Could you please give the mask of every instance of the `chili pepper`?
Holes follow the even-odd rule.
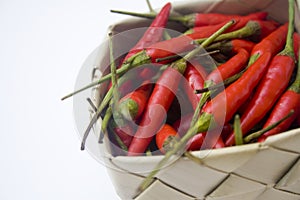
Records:
[[[159,13],[156,16],[149,27],[135,46],[129,51],[124,60],[126,61],[128,58],[145,48],[155,43],[160,41],[162,38],[163,33],[165,25],[167,24],[171,8],[171,3],[166,3]]]
[[[235,53],[237,49],[242,48],[249,52],[249,54],[252,50],[255,44],[254,42],[248,40],[242,39],[233,39],[229,41],[225,41],[217,42],[211,45],[207,48],[205,49],[208,51],[216,49],[220,50],[220,52],[227,54]]]
[[[266,122],[263,127],[264,128],[265,128],[278,121],[284,116],[288,114],[292,109],[296,112],[294,114],[283,122],[281,123],[273,129],[265,133],[261,136],[258,139],[259,143],[263,141],[268,137],[287,130],[300,113],[300,106],[299,108],[300,102],[300,63],[298,62],[297,74],[295,80],[285,93],[281,96],[272,110],[272,111]]]
[[[152,90],[153,84],[152,84],[147,81],[140,86],[140,87],[133,91],[129,93],[121,99],[120,98],[119,107],[120,114],[121,112],[125,119],[134,121],[138,119],[141,115],[145,108],[149,97]]]
[[[184,115],[181,119],[178,120],[172,125],[173,127],[177,132],[180,137],[181,137],[186,134],[190,126],[191,121],[193,113],[192,115],[192,113]],[[187,150],[191,151],[200,150],[201,147],[206,136],[206,135],[205,131],[204,133],[199,133],[194,136],[190,139],[186,145],[187,149]],[[210,138],[203,148],[212,148],[210,147],[216,148],[220,148],[224,147],[224,145],[223,140],[219,138],[216,140],[215,136],[219,136],[219,134],[215,134],[212,130],[212,133],[208,133]],[[223,129],[222,128],[222,132],[221,136],[227,129],[228,125],[225,125]],[[213,142],[214,144],[211,143]]]
[[[286,23],[278,28],[253,47],[249,61],[248,66],[250,65],[262,55],[267,52],[270,52],[272,55],[273,56],[277,54],[284,46],[286,39],[287,32],[288,28],[288,23]]]
[[[200,26],[216,24],[223,23],[221,22],[227,21],[231,19],[234,19],[238,21],[242,21],[259,20],[265,20],[268,14],[267,12],[256,12],[245,16],[237,15],[225,15],[217,13],[197,13],[195,17],[194,27]],[[233,28],[234,28],[235,24],[234,26],[229,29],[229,30]]]
[[[240,48],[236,50],[236,55],[232,57],[226,62],[225,63],[220,65],[207,76],[206,81],[210,81],[214,82],[211,84],[216,84],[222,82],[226,79],[241,71],[245,66],[247,64],[249,57],[249,53],[244,49]]]
[[[214,34],[200,46],[195,49],[182,58],[171,64],[171,66],[166,69],[158,80],[149,99],[147,106],[141,120],[140,125],[134,137],[128,150],[128,155],[130,156],[139,154],[144,152],[151,141],[154,136],[150,134],[156,133],[166,117],[166,112],[169,108],[175,96],[174,91],[176,91],[178,87],[180,80],[186,69],[187,65],[187,60],[189,60],[199,53],[202,48],[204,48],[213,42],[214,39],[235,22],[231,21],[224,26]]]
[[[281,124],[282,123],[289,118],[295,114],[294,110],[290,110],[290,112],[286,115],[282,117],[277,121],[273,123],[268,126],[261,129],[255,132],[248,135],[243,139],[245,143],[248,143],[254,140],[256,140],[265,133],[275,128]],[[261,140],[260,142],[262,142]]]
[[[155,63],[158,58],[166,57],[178,54],[185,52],[194,48],[192,41],[196,42],[201,43],[208,38],[203,38],[197,41],[198,33],[190,34],[186,36],[181,35],[181,36],[173,38],[169,40],[162,41],[149,46],[148,48],[135,54],[128,59],[127,60],[120,69],[117,70],[117,74],[121,75],[133,68],[141,65],[147,63],[151,63],[149,62]],[[259,34],[262,27],[257,22],[249,21],[246,26],[236,31],[231,32],[220,35],[216,40],[217,41],[228,40],[236,38],[248,37],[252,35]],[[87,89],[99,84],[103,83],[111,78],[111,74],[106,74],[108,75],[103,76],[98,80],[89,84],[88,85],[77,90],[69,94],[62,98],[63,100],[80,92]],[[165,63],[169,63],[167,60]]]
[[[147,57],[143,56],[144,55],[138,56],[142,53],[138,53],[144,48],[161,40],[163,33],[165,25],[166,26],[170,12],[171,8],[171,4],[167,3],[161,10],[157,15],[155,15],[154,19],[142,37],[137,43],[128,53],[123,60],[121,65],[118,66],[117,75],[124,73],[134,66],[141,65],[145,63],[149,63],[151,58]],[[92,83],[69,94],[65,96],[60,100],[62,100],[66,99],[82,91],[92,87],[101,83],[104,81],[109,80],[111,77],[110,73],[109,75],[103,77],[98,81]]]
[[[256,22],[261,24],[262,27],[260,37],[257,38],[257,40],[263,38],[277,28],[279,25],[276,21],[268,20],[259,20],[247,18],[232,18],[238,22],[225,32],[230,32],[235,31],[243,27],[250,21],[256,21]],[[199,33],[205,32],[212,33],[223,25],[224,25],[224,21],[223,23],[213,25],[201,26],[195,27],[191,29],[190,29],[184,34]]]
[[[186,92],[190,102],[192,105],[193,109],[195,109],[200,99],[201,95],[202,94],[195,94],[194,90],[199,88],[203,88],[204,84],[204,79],[206,78],[207,74],[207,73],[204,68],[200,63],[196,61],[191,61],[193,62],[189,62],[185,71],[184,76],[188,84],[184,84],[185,92]]]
[[[245,102],[249,97],[251,95],[251,91],[258,85],[258,83],[263,76],[267,69],[269,62],[271,59],[271,53],[267,53],[262,56],[256,62],[251,65],[239,79],[229,86],[223,91],[213,98],[213,101],[209,101],[203,108],[203,113],[206,113],[212,116],[215,122],[221,125],[223,121],[228,122],[233,116],[237,110],[239,106]]]
[[[165,153],[170,148],[172,148],[168,145],[172,145],[172,140],[179,136],[178,135],[176,131],[173,127],[168,124],[164,124],[159,130],[156,134],[155,136],[156,144],[159,149],[162,153]]]
[[[208,135],[206,132],[202,133],[198,133],[189,140],[186,145],[188,151],[194,151],[213,148],[214,149],[221,148],[225,147],[224,143],[217,130],[216,132],[213,130],[211,130]],[[209,137],[209,139],[206,139],[206,137]]]
[[[253,97],[247,106],[244,113],[241,118],[241,126],[243,134],[247,134],[252,127],[263,118],[272,107],[284,91],[285,91],[291,77],[295,64],[293,44],[294,19],[294,0],[289,0],[289,18],[287,38],[285,48],[281,52],[274,56],[270,64],[266,73],[255,92]],[[225,143],[228,146],[232,145],[235,143],[233,134],[231,134]]]
[[[193,49],[194,45],[192,43],[194,39],[195,42],[199,41],[201,43],[208,37],[206,32],[197,33],[199,32],[195,33],[189,34],[173,38],[169,40],[162,41],[154,44],[145,49],[143,56],[150,58],[154,64],[158,58],[162,58],[188,51]],[[247,23],[247,25],[240,29],[233,32],[223,34],[218,37],[214,42],[218,41],[227,40],[252,36],[250,35],[260,34],[262,27],[260,23],[252,21],[251,21]],[[263,24],[263,26],[267,25],[268,24]],[[166,63],[169,61],[165,61]]]
[[[267,12],[255,12],[244,16],[240,15],[233,15],[217,13],[193,13],[188,15],[178,16],[172,16],[172,14],[169,18],[169,21],[174,21],[179,22],[188,27],[193,27],[218,24],[234,19],[245,18],[245,20],[265,20],[268,14]],[[125,11],[115,10],[111,10],[111,12],[116,13],[129,15],[139,17],[149,18],[153,18],[157,15],[154,13],[141,13]]]
[[[215,42],[219,41],[235,39],[248,38],[250,37],[255,39],[260,38],[273,32],[276,28],[272,21],[268,21],[250,20],[252,21],[248,21],[246,25],[242,28],[228,33],[225,33],[219,36],[215,41]],[[197,39],[193,42],[197,43],[201,43],[206,38],[200,38],[202,39]],[[196,33],[192,34],[195,36],[198,34]]]

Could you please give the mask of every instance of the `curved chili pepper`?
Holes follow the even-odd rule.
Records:
[[[188,151],[195,151],[205,149],[214,149],[221,148],[225,147],[224,143],[218,132],[214,133],[214,130],[210,131],[209,136],[210,137],[209,140],[205,138],[209,135],[206,132],[197,134],[190,139],[186,145]]]
[[[286,23],[278,28],[253,47],[249,61],[248,66],[250,65],[262,55],[267,52],[270,52],[272,55],[273,56],[277,54],[284,46],[285,45],[288,27],[288,23]]]
[[[241,118],[241,127],[243,135],[247,134],[254,125],[258,123],[267,113],[272,107],[287,87],[295,66],[293,43],[294,21],[294,5],[290,2],[294,0],[289,0],[289,21],[286,45],[283,51],[282,51],[273,58],[270,64],[266,73],[255,92],[253,97],[247,106],[244,113]],[[231,134],[228,138],[225,143],[228,146],[235,144],[234,138],[234,134]]]
[[[180,16],[171,16],[169,17],[169,21],[174,21],[179,22],[188,27],[193,27],[211,25],[219,24],[230,20],[235,19],[239,20],[241,18],[245,18],[245,20],[265,20],[268,14],[267,12],[255,12],[244,16],[242,15],[235,15],[216,13],[194,13],[186,15]],[[138,17],[151,18],[155,18],[156,14],[154,13],[141,13],[125,11],[115,10],[111,10],[111,12],[116,13],[129,15]]]
[[[195,14],[195,19],[193,28],[194,27],[208,25],[217,24],[233,19],[240,21],[260,20],[265,20],[268,14],[267,12],[255,12],[257,13],[252,13],[248,15],[244,16],[238,15],[225,15],[217,13],[199,13]]]
[[[181,78],[181,74],[176,70],[170,67],[168,67],[163,73],[156,83],[154,88],[151,94],[149,99],[137,131],[130,146],[128,150],[128,155],[135,155],[139,153],[143,153],[153,138],[153,134],[157,132],[159,127],[160,127],[162,122],[166,119],[166,112],[170,107],[175,96],[174,92],[172,91],[176,91],[179,84]]]
[[[265,133],[258,138],[258,142],[262,142],[268,137],[275,134],[286,131],[290,126],[296,119],[300,114],[300,63],[298,63],[297,73],[295,81],[292,84],[285,93],[281,96],[272,110],[272,111],[270,115],[264,125],[263,128],[265,128],[278,121],[283,117],[287,115],[291,110],[294,110],[294,114],[290,117],[282,122],[277,126],[269,131]]]
[[[220,52],[227,54],[233,53],[236,52],[237,49],[242,48],[249,52],[249,54],[252,50],[255,44],[254,42],[248,40],[242,39],[233,39],[229,41],[225,41],[217,42],[209,46],[206,50],[212,50],[216,49],[220,50]]]
[[[203,32],[196,32],[191,34],[183,35],[167,40],[159,42],[149,46],[142,55],[150,59],[154,64],[158,58],[168,57],[174,55],[182,53],[193,49],[194,45],[192,44],[193,40],[202,40],[198,42],[201,42],[206,39],[207,33]],[[270,25],[269,21],[264,22],[254,21],[249,21],[244,27],[235,31],[229,33],[225,33],[216,38],[215,42],[220,41],[253,36],[262,34],[262,30],[265,30],[268,25],[271,28],[267,31],[271,31],[275,29],[275,26]],[[167,59],[165,63],[169,62]],[[268,34],[265,31],[264,34]]]
[[[215,84],[223,82],[226,79],[236,74],[242,70],[246,65],[248,61],[249,57],[249,53],[244,49],[240,48],[236,50],[236,55],[232,57],[227,61],[223,64],[220,65],[207,76],[206,81],[210,81],[214,82],[211,84]]]
[[[213,101],[209,101],[203,108],[203,120],[209,118],[214,120],[217,124],[222,125],[224,121],[227,122],[233,117],[239,106],[246,102],[250,95],[252,90],[258,85],[258,83],[263,76],[267,69],[269,63],[271,59],[271,53],[267,53],[262,56],[246,70],[246,71],[239,79],[229,86],[223,91],[213,98]]]
[[[187,81],[188,84],[184,84],[185,92],[186,92],[191,104],[192,104],[193,109],[195,109],[201,97],[201,94],[195,94],[194,90],[196,89],[203,88],[204,84],[204,81],[207,75],[207,73],[204,68],[199,62],[195,61],[191,62],[189,62],[185,71],[184,76]]]
[[[256,39],[255,37],[254,39],[259,40],[262,38],[263,38],[276,29],[279,25],[280,24],[275,21],[269,20],[259,20],[248,18],[234,18],[232,19],[236,20],[236,24],[234,25],[229,29],[225,32],[230,32],[235,31],[243,27],[250,21],[256,21],[256,22],[261,24],[261,32]],[[218,30],[223,24],[224,26],[224,21],[223,23],[212,25],[203,26],[195,27],[185,32],[185,34],[200,33],[206,32],[208,33],[212,33],[216,30]]]
[[[156,134],[155,137],[156,144],[159,150],[163,153],[165,153],[171,147],[168,147],[172,141],[175,137],[178,137],[178,135],[176,131],[172,126],[168,124],[164,124],[159,130]]]
[[[162,39],[164,28],[167,24],[171,8],[171,3],[166,3],[164,6],[156,16],[149,27],[148,27],[146,31],[140,39],[136,44],[128,53],[124,59],[125,61],[130,57],[145,48],[155,43],[160,41]]]

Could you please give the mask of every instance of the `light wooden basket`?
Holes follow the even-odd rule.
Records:
[[[213,199],[228,200],[300,200],[300,129],[294,129],[269,138],[263,143],[257,143],[220,149],[196,151],[192,153],[201,159],[201,163],[197,163],[183,156],[176,159],[161,170],[156,176],[152,184],[146,190],[139,194],[137,192],[137,188],[144,178],[156,165],[161,160],[163,156],[139,156],[135,157],[117,156],[116,157],[111,154],[107,141],[98,145],[109,174],[117,192],[121,199],[152,200],[162,200],[166,199],[183,200],[202,199],[209,200]],[[185,14],[193,12],[214,12],[244,14],[260,10],[269,12],[269,17],[282,23],[287,21],[287,17],[288,4],[287,0],[267,0],[263,1],[257,0],[212,0],[206,1],[196,0],[192,1],[177,2],[173,3],[174,11]],[[121,32],[128,29],[144,26],[147,21],[134,18],[119,23],[110,27],[113,32]],[[98,104],[101,91],[98,87],[93,92],[95,102]],[[299,13],[297,8],[296,17],[296,27],[299,31]],[[101,126],[101,121],[96,122]],[[102,62],[100,58],[100,67]]]

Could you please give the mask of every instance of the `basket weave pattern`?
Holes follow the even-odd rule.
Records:
[[[300,130],[293,130],[282,134],[271,137],[262,144],[255,144],[245,145],[241,151],[238,147],[233,147],[213,150],[209,152],[194,152],[193,155],[201,158],[202,163],[197,163],[185,157],[180,158],[167,167],[162,169],[153,182],[150,187],[140,194],[136,194],[136,190],[143,179],[143,174],[135,173],[136,168],[152,169],[158,161],[159,158],[151,163],[147,162],[145,158],[111,157],[108,161],[113,168],[108,168],[117,191],[122,199],[136,199],[143,200],[164,199],[168,198],[175,199],[206,199],[204,200],[217,199],[227,200],[231,199],[264,200],[268,199],[272,200],[277,199],[300,200],[300,150],[299,146],[300,134]],[[115,170],[116,167],[121,170]],[[203,158],[201,154],[205,155]]]

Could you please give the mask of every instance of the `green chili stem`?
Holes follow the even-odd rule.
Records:
[[[217,42],[225,40],[229,40],[239,38],[243,38],[251,36],[257,33],[259,33],[260,29],[260,25],[254,21],[249,21],[244,27],[235,31],[233,31],[228,33],[222,34],[215,39],[214,42]],[[193,41],[197,44],[201,44],[204,41],[206,41],[206,38],[204,38],[195,40]]]
[[[284,50],[283,50],[278,54],[281,55],[286,55],[292,57],[294,60],[295,54],[294,56],[293,43],[293,35],[294,31],[295,15],[294,11],[295,9],[295,4],[294,0],[289,0],[289,11],[288,9],[289,17],[288,30],[286,42]]]
[[[236,145],[242,145],[244,143],[243,139],[243,135],[241,127],[241,123],[239,115],[237,115],[239,114],[235,115],[234,120],[234,131],[235,141]]]
[[[148,56],[147,55],[145,51],[142,51],[138,53],[129,58],[126,62],[122,64],[122,66],[118,69],[116,70],[116,74],[120,76],[122,75],[131,69],[138,66],[151,62],[151,58]],[[108,74],[103,76],[99,79],[77,90],[61,98],[61,100],[64,100],[68,98],[85,90],[100,84],[111,79],[111,73]]]

